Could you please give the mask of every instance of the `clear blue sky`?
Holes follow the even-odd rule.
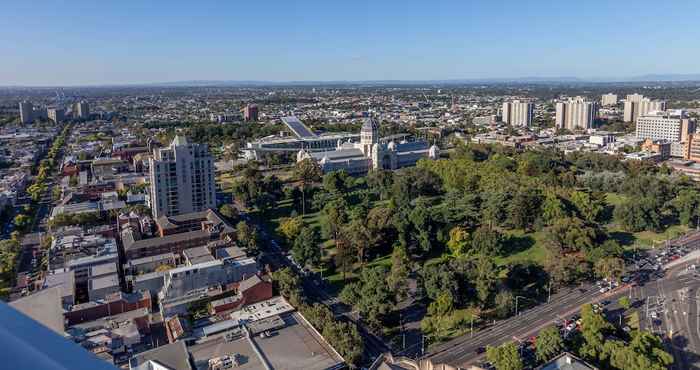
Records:
[[[521,0],[421,0],[257,0],[185,1],[127,0],[5,1],[0,9],[0,85],[40,85],[128,83],[192,80],[319,80],[434,79],[578,76],[628,76],[655,73],[700,73],[700,29],[698,22],[700,3],[696,0],[636,1],[618,0],[555,1]]]

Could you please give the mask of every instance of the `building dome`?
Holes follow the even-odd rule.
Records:
[[[310,156],[308,152],[304,149],[301,149],[297,154],[297,159],[296,157],[297,162],[300,162],[304,160],[305,159],[310,158]]]
[[[363,124],[361,128],[361,132],[374,132],[378,130],[379,126],[376,120],[375,119],[370,117],[365,119]]]

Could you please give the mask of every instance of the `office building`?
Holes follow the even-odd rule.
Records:
[[[601,100],[601,105],[604,106],[613,106],[617,105],[618,100],[617,95],[612,93],[607,93],[609,94],[603,94]]]
[[[566,129],[572,131],[578,129],[591,129],[598,114],[598,106],[596,102],[587,101],[584,97],[580,97],[571,98],[564,102],[558,102],[556,105],[556,114],[555,119],[556,127],[560,129]]]
[[[207,145],[190,143],[182,136],[176,136],[169,147],[155,149],[153,155],[149,160],[150,182],[150,204],[154,218],[177,215],[186,213],[203,211],[215,207],[215,189],[213,161],[208,149]]]
[[[47,113],[49,121],[50,120],[55,123],[59,123],[64,121],[65,119],[65,110],[60,108],[48,108]]]
[[[649,99],[640,94],[631,94],[626,97],[624,105],[623,122],[636,122],[637,118],[652,112],[665,110],[666,106],[664,101]]]
[[[258,121],[258,109],[257,105],[251,104],[247,104],[244,109],[244,120],[247,122],[254,121]]]
[[[90,115],[90,111],[88,102],[84,100],[81,101],[75,104],[73,110],[74,118],[81,119],[88,119]]]
[[[530,102],[522,102],[518,100],[508,102],[504,102],[502,108],[502,120],[503,122],[513,126],[522,126],[527,127],[531,126],[534,109],[534,104]]]
[[[25,124],[32,123],[34,119],[33,114],[33,106],[31,102],[27,101],[23,101],[19,103],[20,116],[20,120],[22,124]]]
[[[643,115],[637,118],[636,131],[637,138],[641,139],[664,140],[671,142],[687,142],[689,134],[694,133],[696,124],[695,120],[688,118],[685,112],[681,110],[675,110],[671,111],[655,111],[651,113]]]

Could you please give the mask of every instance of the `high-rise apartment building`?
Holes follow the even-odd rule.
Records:
[[[612,93],[607,93],[609,94],[603,94],[601,98],[601,105],[604,106],[613,106],[617,105],[618,99],[617,95]]]
[[[527,127],[531,125],[534,109],[534,104],[530,102],[522,102],[518,100],[508,102],[504,102],[502,108],[502,122],[515,126],[523,126]]]
[[[47,109],[48,119],[55,123],[59,123],[65,120],[65,110],[61,108],[49,108]]]
[[[27,101],[23,101],[19,103],[20,116],[20,120],[22,124],[27,124],[33,122],[34,118],[33,113],[33,106],[31,102]]]
[[[665,101],[649,99],[640,94],[630,94],[625,98],[623,121],[626,122],[636,122],[637,118],[652,112],[665,110],[666,106]]]
[[[206,144],[190,144],[184,136],[176,136],[169,147],[154,149],[153,158],[149,159],[150,169],[150,205],[155,218],[162,216],[171,216],[185,213],[201,211],[215,207],[215,186],[213,161]]]
[[[258,121],[258,109],[257,105],[251,104],[247,104],[244,108],[244,120],[247,121]]]
[[[75,118],[80,119],[88,119],[90,115],[89,103],[87,101],[83,100],[74,104],[73,114]]]
[[[570,130],[581,129],[588,129],[592,128],[595,120],[598,115],[598,103],[589,101],[582,97],[578,96],[579,97],[571,98],[564,102],[558,102],[556,105],[556,110],[555,123],[557,128]]]
[[[687,142],[689,135],[695,132],[696,126],[695,120],[689,118],[683,110],[674,110],[672,111],[655,111],[641,116],[637,118],[636,129],[636,136],[641,139],[664,140],[672,142]]]

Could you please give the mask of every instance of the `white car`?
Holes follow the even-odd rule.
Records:
[[[609,291],[610,289],[609,287],[605,286],[603,287],[599,290],[601,294],[602,293],[605,293]]]

